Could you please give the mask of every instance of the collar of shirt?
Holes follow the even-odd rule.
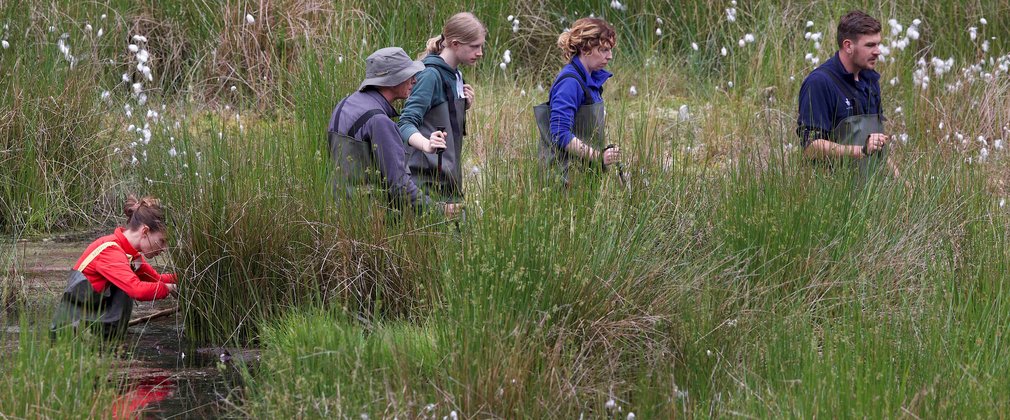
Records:
[[[399,115],[389,102],[385,98],[378,90],[370,89],[366,91],[361,93],[366,95],[370,97],[376,101],[379,105],[382,110],[391,118],[400,116]]]
[[[464,84],[461,72],[458,70],[455,71],[456,81],[456,90],[459,98],[465,98],[464,89]]]
[[[856,83],[854,74],[847,71],[839,58],[839,54],[837,51],[832,58],[827,61],[825,68],[839,75],[844,80],[848,82]],[[865,69],[859,71],[860,82],[869,82],[872,84],[878,82],[881,75],[874,70]]]
[[[603,85],[613,74],[603,69],[593,71],[585,81],[587,87],[592,89],[601,90]],[[579,59],[575,59],[579,56],[575,56],[571,61],[571,65],[576,68],[578,73],[582,74],[586,74],[586,70]]]
[[[122,227],[118,227],[114,232],[116,242],[123,251],[130,256],[135,259],[141,255],[133,246],[128,240],[125,236],[125,231]]]

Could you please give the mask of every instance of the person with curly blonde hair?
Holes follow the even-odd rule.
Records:
[[[559,72],[550,91],[549,101],[534,108],[541,135],[539,147],[539,156],[543,164],[557,172],[566,188],[572,185],[571,172],[572,164],[578,164],[586,171],[602,172],[612,165],[618,164],[621,159],[619,148],[605,145],[605,110],[602,95],[603,84],[613,75],[604,69],[613,57],[613,50],[616,44],[616,33],[613,27],[602,19],[590,17],[577,20],[570,29],[560,35],[557,44],[569,62]]]

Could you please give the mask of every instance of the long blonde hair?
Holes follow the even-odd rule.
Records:
[[[616,32],[612,26],[604,20],[599,18],[581,18],[576,21],[568,31],[562,33],[558,38],[557,45],[564,53],[568,60],[581,53],[588,53],[594,49],[599,47],[612,48],[616,45]]]
[[[475,41],[482,36],[486,36],[487,31],[483,23],[474,15],[468,12],[462,12],[454,15],[447,20],[440,35],[431,38],[427,41],[425,51],[420,54],[419,59],[430,54],[439,54],[443,51],[445,47],[453,41],[458,41],[461,43],[470,43]]]

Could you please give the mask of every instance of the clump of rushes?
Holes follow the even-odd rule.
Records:
[[[128,413],[116,413],[114,409],[117,401],[116,383],[112,381],[112,362],[108,356],[109,351],[99,337],[61,335],[51,340],[47,332],[40,332],[25,319],[21,319],[19,336],[11,342],[5,342],[7,335],[0,339],[0,348],[4,349],[5,356],[0,360],[0,412],[5,416],[20,418],[108,418],[128,416]]]
[[[321,311],[311,311],[304,313],[295,313],[270,322],[262,330],[263,352],[258,370],[245,376],[250,403],[241,408],[243,414],[257,418],[298,417],[339,418],[358,417],[363,414],[375,418],[402,416],[416,417],[433,414],[434,409],[425,410],[427,403],[437,400],[437,385],[431,382],[444,355],[437,346],[432,329],[410,323],[386,322],[364,326],[347,315]],[[383,395],[387,403],[378,404],[373,397]],[[438,412],[449,414],[443,405]]]
[[[39,26],[18,27],[28,23],[27,13],[37,12],[34,7],[22,8],[11,6],[0,11],[0,16],[14,17],[15,21],[3,20],[16,28],[2,31],[9,39],[9,48],[0,49],[0,66],[4,73],[0,80],[0,205],[0,232],[8,233],[23,229],[30,233],[47,232],[81,226],[93,221],[103,193],[111,183],[114,166],[110,152],[110,139],[103,125],[98,83],[103,67],[94,59],[89,59],[81,52],[91,47],[91,41],[72,30],[71,22],[60,22],[60,32],[51,33]]]
[[[292,307],[323,304],[349,308],[367,319],[380,313],[394,318],[409,316],[414,309],[431,303],[424,279],[436,268],[426,262],[429,236],[414,226],[415,220],[407,214],[398,220],[389,219],[376,200],[335,200],[325,146],[316,142],[317,134],[303,124],[282,122],[239,129],[230,117],[209,115],[189,118],[179,129],[155,138],[148,153],[159,157],[141,168],[143,176],[168,180],[151,186],[165,202],[178,203],[170,217],[174,226],[172,256],[186,284],[182,291],[187,333],[197,340],[219,342],[235,338],[244,342],[254,338],[259,321],[276,317]]]

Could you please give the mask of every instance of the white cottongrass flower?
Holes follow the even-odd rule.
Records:
[[[84,28],[85,31],[87,32],[91,32],[93,29],[92,25],[88,24],[86,24]]]
[[[344,57],[341,53],[337,58],[338,62],[342,64],[344,61]]]
[[[138,52],[136,57],[138,61],[142,63],[146,63],[149,59],[150,55],[148,51],[145,49],[143,49]]]
[[[131,38],[134,42],[141,43],[146,43],[149,41],[148,40],[145,36],[137,34]]]
[[[233,85],[230,87],[230,91],[232,92],[236,92],[237,90],[237,86]]]
[[[727,84],[727,85],[729,88],[733,88],[734,87],[734,83],[733,81],[729,81]]]
[[[752,43],[755,42],[755,36],[751,33],[746,33],[744,37],[744,41],[748,43]]]
[[[915,26],[910,26],[907,30],[906,35],[909,39],[914,40],[918,40],[920,36],[920,34],[918,30]]]
[[[690,118],[689,108],[687,104],[684,104],[679,107],[678,113],[678,117],[680,121],[685,122],[683,121],[688,121]]]
[[[662,36],[662,29],[660,28],[656,28],[655,33],[656,36]]]
[[[635,412],[629,412],[629,413],[627,416],[627,420],[635,420],[636,416],[634,413]]]
[[[903,144],[907,144],[909,138],[907,133],[902,133],[899,137],[900,142]]]
[[[506,50],[503,55],[503,62],[506,64],[510,64],[512,60],[511,56],[511,52],[510,50]]]
[[[132,85],[133,92],[136,94],[142,93],[141,92],[143,87],[142,83],[138,82]]]
[[[247,14],[245,17],[246,22],[249,24],[253,24],[255,23],[255,19],[251,14]]]
[[[698,51],[699,49],[699,47],[697,43],[693,42],[691,43],[691,47],[694,51]]]
[[[136,130],[136,126],[132,124],[131,124],[127,127],[127,131],[130,132],[134,132]]]
[[[975,41],[977,37],[977,27],[973,27],[975,26],[968,28],[969,34],[969,36],[972,41]]]
[[[723,56],[727,56],[728,52],[726,48],[724,47],[722,47],[720,51],[720,54]]]
[[[980,162],[984,162],[986,161],[989,154],[988,149],[984,147],[980,149],[978,161]]]
[[[897,107],[894,112],[897,114],[903,113],[902,112],[902,107]]]
[[[664,22],[662,18],[658,17],[656,19],[656,24],[659,25],[663,25]]]
[[[501,69],[502,70],[506,70],[507,66],[508,65],[504,62],[501,62],[499,65],[499,66]]]
[[[3,40],[1,41],[0,42],[0,47],[1,45],[3,49],[8,49],[10,46],[9,42],[7,40]]]
[[[610,5],[613,9],[621,11],[626,11],[627,7],[619,1],[617,0],[611,0]]]
[[[452,420],[456,420],[458,419],[458,415],[456,411],[454,410],[453,409],[450,413],[449,418]]]
[[[542,93],[546,90],[545,89],[541,82],[537,87],[537,91],[540,93]]]
[[[101,99],[103,100],[107,100],[110,98],[111,94],[109,91],[103,91],[100,96]]]
[[[744,47],[746,44],[744,39],[740,39],[739,41],[738,39],[738,44],[740,47]]]
[[[636,86],[632,85],[629,89],[629,94],[633,96],[636,96],[638,93]]]
[[[889,80],[889,84],[892,86],[896,86],[897,85],[899,81],[898,77],[895,77]]]
[[[107,14],[102,14],[100,18],[103,20],[105,20],[107,18]]]
[[[132,53],[136,53],[139,51],[139,47],[137,45],[133,44],[129,44],[128,46],[128,50]]]
[[[727,21],[731,23],[736,21],[736,12],[737,12],[735,8],[726,8],[725,10],[727,17]]]
[[[1006,202],[1005,198],[1001,198],[1000,202],[999,203],[999,207],[1002,208],[1005,206]]]
[[[512,29],[514,33],[517,33],[519,30],[520,20],[517,18],[515,18],[512,22]]]
[[[1001,151],[1003,148],[1003,140],[1001,139],[996,139],[993,144],[993,146],[994,150]]]
[[[525,89],[521,89],[520,94],[521,97],[525,97],[527,94],[526,90]]]
[[[814,26],[814,22],[809,20],[807,21],[805,26],[806,28],[810,28],[810,27]]]
[[[515,17],[512,15],[508,15],[507,17],[507,21],[510,22],[512,22],[513,21]]]
[[[609,398],[605,403],[605,408],[608,410],[614,410],[617,406],[617,405],[613,398]]]
[[[981,17],[979,21],[981,25],[987,25],[987,19],[983,17],[982,19]]]

